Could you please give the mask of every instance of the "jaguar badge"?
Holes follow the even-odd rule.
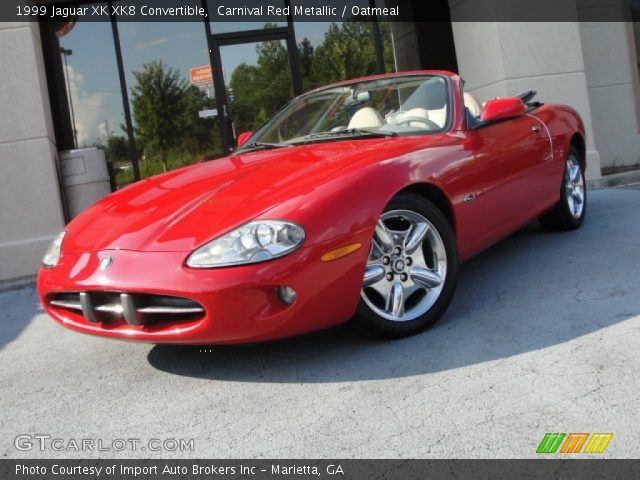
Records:
[[[110,266],[113,262],[113,257],[109,256],[107,256],[100,261],[99,268],[102,272],[103,271],[110,267]]]

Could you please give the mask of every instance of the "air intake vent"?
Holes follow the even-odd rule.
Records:
[[[82,314],[87,321],[94,323],[125,321],[132,325],[146,325],[164,320],[171,321],[189,321],[201,318],[205,311],[197,302],[181,297],[113,292],[92,291],[90,292],[69,292],[56,294],[50,298],[49,303],[51,307],[61,309],[75,311]]]

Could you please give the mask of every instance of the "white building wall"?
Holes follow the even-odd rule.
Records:
[[[640,81],[639,83],[636,50],[632,24],[621,22],[585,22],[580,24],[580,31],[589,96],[593,118],[594,135],[600,155],[602,167],[614,168],[635,165],[640,165],[640,127],[638,119]]]
[[[565,103],[576,109],[584,120],[587,137],[587,179],[600,178],[600,160],[592,125],[592,114],[583,57],[579,24],[575,22],[482,22],[478,23],[456,22],[456,16],[467,14],[469,8],[481,8],[492,9],[508,7],[508,0],[461,0],[451,4],[454,38],[460,73],[466,82],[465,88],[483,101],[499,96],[513,96],[530,89],[538,91],[537,99],[547,103]]]
[[[42,256],[48,245],[64,224],[56,170],[56,151],[47,91],[38,24],[26,22],[22,23],[0,23],[0,103],[2,107],[0,121],[0,286],[8,280],[32,277],[36,272]]]

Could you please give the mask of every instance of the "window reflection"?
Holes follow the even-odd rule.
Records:
[[[129,22],[116,18],[119,35],[124,74],[141,176],[145,177],[193,163],[203,158],[222,154],[222,149],[213,84],[205,22]],[[292,73],[287,42],[283,40],[236,44],[221,47],[222,73],[227,93],[227,106],[235,135],[243,131],[256,129],[293,97],[293,80],[302,79],[303,91],[345,79],[369,75],[379,72],[371,17],[358,17],[342,23],[320,22],[293,22],[301,70]],[[98,146],[104,149],[107,157],[114,165],[118,186],[133,181],[132,157],[127,131],[112,26],[109,22],[78,22],[60,41],[66,90],[60,94],[67,96],[76,147]],[[274,23],[238,22],[219,22],[214,19],[210,24],[212,34],[266,29],[288,26],[286,17]],[[393,60],[388,23],[380,22],[385,71],[393,71]],[[209,11],[216,6],[219,0],[208,0]],[[145,3],[140,0],[129,0],[117,4]],[[201,0],[183,0],[188,4],[200,4]],[[370,0],[359,0],[364,7]],[[281,39],[289,35],[283,30]],[[252,40],[245,36],[240,42]]]
[[[221,144],[217,123],[208,48],[203,24],[195,22],[118,22],[125,75],[128,88],[136,142],[139,153],[141,177],[145,177],[194,163],[206,157],[221,152]]]
[[[77,148],[98,147],[104,149],[106,158],[112,162],[115,169],[123,171],[131,171],[131,160],[127,136],[124,127],[124,113],[111,27],[108,22],[85,22],[79,21],[65,34],[59,38],[65,84],[73,132],[74,142]]]
[[[287,49],[285,41],[276,40],[270,41],[221,47],[221,56],[230,114],[235,132],[235,136],[244,131],[253,131],[261,125],[294,96]]]
[[[370,75],[378,73],[378,68],[373,29],[370,17],[354,17],[348,21],[339,23],[317,22],[296,22],[295,27],[304,91],[343,80]],[[379,22],[384,55],[384,68],[386,72],[393,71],[393,56],[388,22]]]

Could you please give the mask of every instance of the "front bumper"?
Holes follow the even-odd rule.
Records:
[[[211,269],[192,269],[184,265],[185,252],[143,252],[116,250],[77,254],[64,253],[53,269],[40,269],[37,284],[42,305],[50,316],[63,326],[84,333],[126,340],[170,344],[222,344],[255,342],[287,337],[335,325],[348,320],[354,313],[357,306],[367,252],[362,248],[353,254],[332,262],[321,262],[320,258],[327,250],[317,246],[308,246],[282,258],[254,265]],[[81,310],[58,307],[50,302],[65,292],[88,292],[90,296],[126,294],[121,298],[150,295],[177,297],[195,302],[202,307],[202,314],[185,318],[167,318],[148,324],[136,325],[126,321],[123,316],[111,321],[101,321],[104,317],[88,320]],[[291,286],[297,293],[297,300],[291,305],[285,305],[276,294],[279,285]],[[99,264],[107,255],[113,257],[112,265],[100,271]]]

